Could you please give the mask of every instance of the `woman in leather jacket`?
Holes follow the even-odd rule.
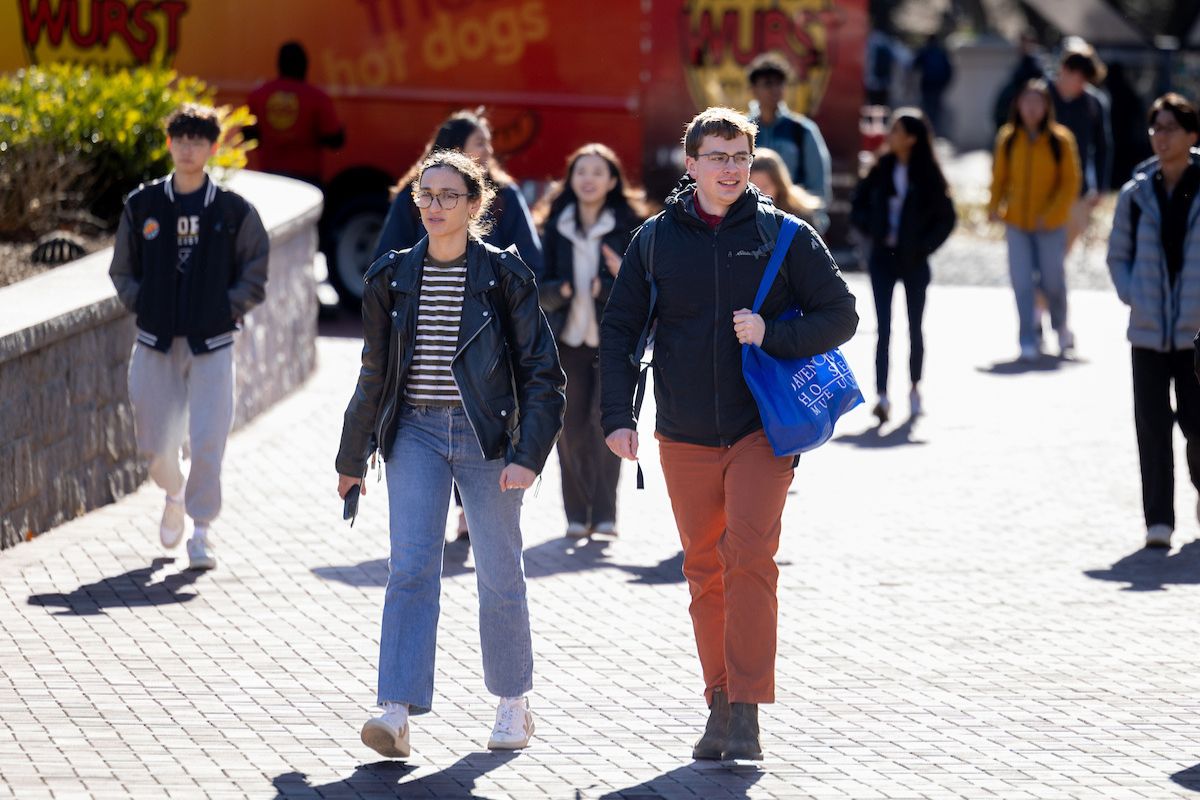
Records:
[[[539,282],[541,304],[555,334],[569,387],[563,432],[558,443],[568,538],[584,538],[591,533],[616,536],[616,497],[621,461],[607,447],[600,421],[598,357],[600,321],[626,247],[647,214],[641,194],[627,187],[619,157],[606,145],[594,143],[582,146],[568,157],[566,177],[549,192],[541,207],[549,207],[542,219],[545,274]]]
[[[369,268],[363,303],[364,345],[359,380],[346,412],[337,462],[340,497],[359,485],[376,448],[386,462],[391,545],[382,624],[377,702],[385,712],[363,725],[361,741],[384,756],[406,758],[410,753],[408,717],[431,710],[444,532],[452,481],[458,485],[473,530],[485,685],[500,699],[489,749],[516,749],[526,746],[535,726],[525,696],[532,683],[532,653],[522,556],[520,517],[523,492],[540,472],[562,426],[565,382],[550,328],[539,308],[534,277],[513,249],[502,251],[481,241],[481,219],[493,194],[481,168],[461,152],[444,151],[425,160],[411,188],[428,235],[408,251],[386,253]]]

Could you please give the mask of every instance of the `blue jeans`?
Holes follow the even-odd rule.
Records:
[[[1052,326],[1059,333],[1067,329],[1067,290],[1064,267],[1067,232],[1065,226],[1045,231],[1025,231],[1010,225],[1006,229],[1010,275],[1016,300],[1019,322],[1019,343],[1022,348],[1037,348],[1039,339],[1035,318],[1035,288],[1040,289],[1046,298]]]
[[[390,559],[383,613],[378,683],[378,702],[408,703],[412,715],[431,710],[445,529],[452,482],[460,489],[474,550],[479,600],[479,621],[485,685],[492,694],[503,697],[521,696],[531,690],[533,661],[520,528],[523,490],[499,491],[499,479],[505,459],[487,460],[462,408],[403,406],[393,449],[386,466],[390,516]]]

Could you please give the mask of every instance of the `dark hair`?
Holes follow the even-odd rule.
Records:
[[[699,145],[706,136],[715,135],[728,140],[734,140],[743,135],[748,138],[748,145],[752,152],[758,129],[744,114],[733,109],[724,107],[710,107],[699,113],[686,125],[683,141],[685,153],[688,157],[696,158],[699,154]]]
[[[892,126],[899,125],[905,133],[916,138],[908,161],[909,174],[916,179],[930,181],[943,193],[948,190],[948,183],[945,178],[932,145],[933,137],[932,130],[927,118],[919,108],[911,107],[901,107],[893,113],[891,121]]]
[[[613,189],[609,191],[604,200],[604,208],[612,209],[618,220],[645,220],[649,215],[643,193],[627,185],[622,164],[616,153],[609,146],[599,143],[590,143],[582,146],[568,156],[565,174],[561,181],[555,182],[539,203],[535,213],[535,221],[540,225],[554,225],[561,213],[571,204],[575,204],[576,214],[575,221],[578,230],[583,231],[578,199],[571,185],[571,179],[577,163],[586,156],[597,156],[607,164],[611,178],[617,179]]]
[[[1170,92],[1159,97],[1153,102],[1148,115],[1148,125],[1153,126],[1158,113],[1165,111],[1170,112],[1182,129],[1191,133],[1200,133],[1200,115],[1194,105],[1182,95],[1174,92]]]
[[[469,200],[480,200],[479,210],[471,219],[468,225],[468,234],[474,238],[481,239],[490,231],[491,221],[487,215],[495,195],[495,190],[488,179],[483,167],[459,150],[439,150],[426,157],[416,168],[416,174],[409,188],[414,194],[420,190],[420,180],[428,170],[438,168],[450,169],[458,173],[463,179]]]
[[[1065,51],[1059,65],[1061,69],[1081,73],[1087,81],[1094,84],[1103,81],[1107,69],[1089,45],[1086,49],[1076,49]]]
[[[1053,99],[1046,81],[1040,78],[1035,78],[1025,82],[1014,95],[1010,104],[1008,120],[1009,132],[1003,143],[1006,155],[1010,155],[1014,140],[1023,126],[1019,109],[1019,103],[1022,96],[1027,92],[1035,92],[1042,96],[1046,111],[1038,128],[1039,133],[1048,132],[1050,128],[1055,122],[1055,115]],[[1057,137],[1051,134],[1048,139],[1056,165],[1061,161],[1061,145]]]
[[[483,131],[490,134],[490,127],[484,107],[479,107],[474,110],[461,110],[453,113],[440,125],[427,145],[423,154],[404,174],[393,189],[393,195],[404,190],[418,176],[424,162],[436,152],[450,150],[462,152],[471,136],[477,131]],[[514,180],[492,159],[484,169],[485,175],[496,189],[514,184]]]
[[[306,78],[308,67],[308,58],[304,48],[298,41],[288,41],[280,47],[277,60],[277,69],[281,76],[302,80]]]
[[[747,69],[747,76],[749,84],[753,86],[759,79],[777,78],[786,84],[792,81],[794,77],[794,71],[786,58],[779,54],[771,52],[761,54],[752,60]]]
[[[221,131],[218,112],[211,106],[194,103],[185,103],[176,108],[165,120],[166,134],[172,138],[193,137],[202,138],[214,143],[218,141],[221,135]]]

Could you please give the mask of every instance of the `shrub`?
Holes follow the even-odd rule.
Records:
[[[216,92],[196,78],[178,76],[174,71],[156,66],[108,71],[78,64],[54,63],[0,76],[0,175],[16,175],[20,169],[36,188],[26,190],[26,212],[17,216],[32,216],[27,204],[34,203],[43,218],[49,209],[63,208],[62,197],[73,194],[89,197],[88,209],[108,224],[115,222],[124,195],[142,182],[160,177],[170,170],[163,119],[178,105],[188,101],[211,103]],[[209,165],[219,169],[236,169],[245,166],[247,147],[240,130],[254,120],[245,106],[234,109],[221,107],[224,141]],[[38,173],[57,160],[56,170],[75,178],[64,188],[62,179]],[[34,228],[29,226],[23,233],[34,234]],[[44,227],[45,219],[33,226]],[[21,234],[9,229],[9,236]]]

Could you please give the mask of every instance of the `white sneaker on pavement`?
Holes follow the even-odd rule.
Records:
[[[197,525],[194,530],[193,535],[187,541],[186,548],[189,559],[189,570],[210,570],[216,568],[216,560],[212,553],[212,544],[208,541],[209,531],[207,527]]]
[[[525,697],[501,698],[496,713],[496,721],[487,748],[493,750],[512,750],[521,749],[527,746],[535,728],[533,717]]]
[[[186,519],[184,498],[182,493],[178,496],[166,495],[166,500],[160,524],[160,542],[165,549],[172,549],[177,547],[182,538],[185,531],[185,523]]]
[[[360,739],[368,747],[385,757],[405,759],[409,757],[411,752],[407,705],[389,703],[385,713],[366,722],[361,730]]]
[[[569,522],[566,529],[565,534],[566,538],[577,539],[586,538],[588,535],[588,526],[579,522]]]
[[[922,400],[919,390],[915,388],[911,390],[909,398],[910,400],[910,416],[914,418],[920,416],[923,412]]]
[[[1170,548],[1171,544],[1171,538],[1173,531],[1170,526],[1163,524],[1155,524],[1148,527],[1146,537],[1145,547],[1150,548]]]

